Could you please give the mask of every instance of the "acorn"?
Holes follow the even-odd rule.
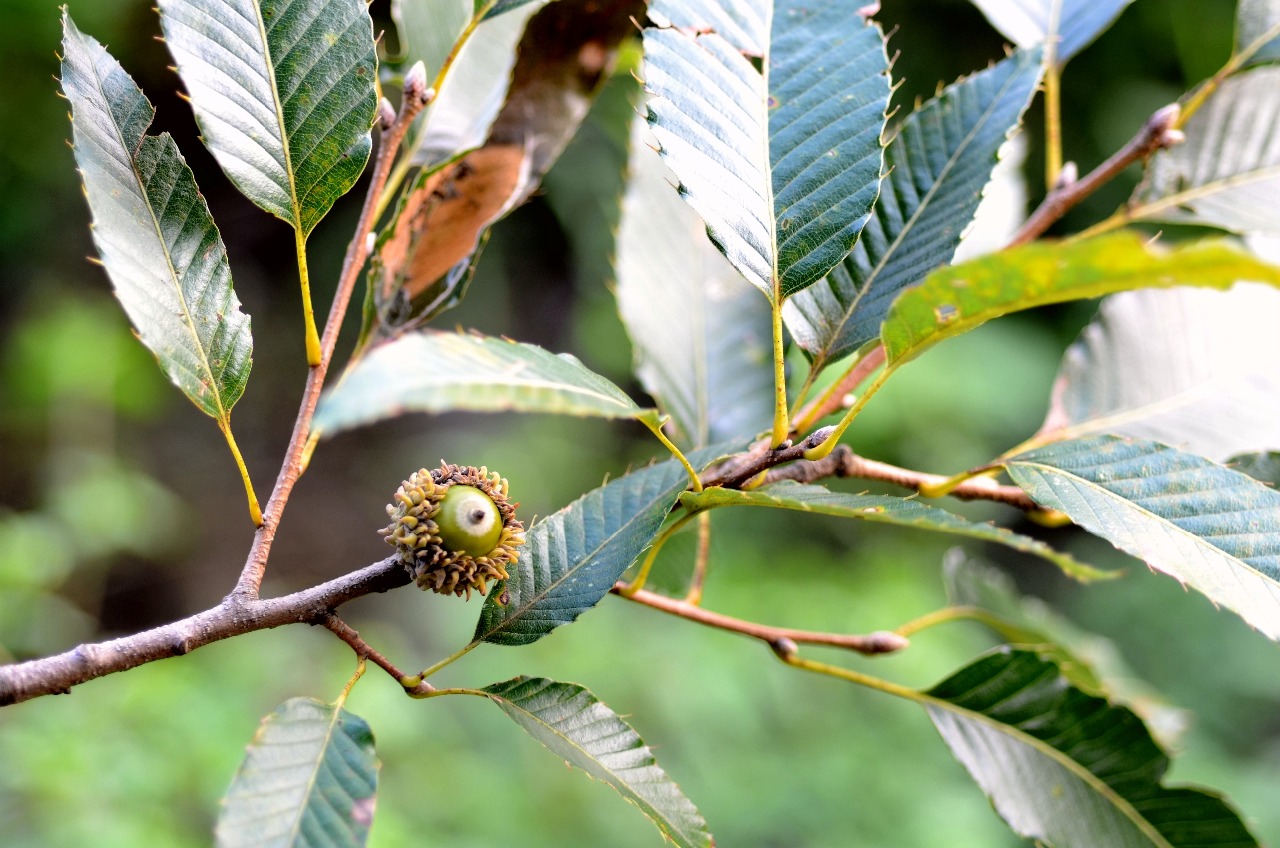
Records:
[[[418,470],[402,483],[386,508],[392,523],[379,531],[396,550],[420,589],[470,598],[473,589],[484,596],[489,582],[507,580],[506,565],[518,560],[518,548],[525,541],[523,524],[515,517],[516,505],[508,499],[508,481],[486,467],[458,466],[442,462],[439,468]]]

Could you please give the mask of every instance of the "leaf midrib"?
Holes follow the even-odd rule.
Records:
[[[522,621],[527,613],[569,577],[575,574],[591,561],[620,534],[638,521],[645,508],[641,508],[634,513],[630,519],[622,524],[580,559],[577,565],[568,569],[546,585],[543,590],[530,597],[518,610],[514,610],[510,616],[506,616],[493,628],[487,631],[480,637],[472,640],[472,645],[485,641],[491,635],[509,630],[509,624]],[[650,507],[659,500],[656,496],[649,503]],[[559,521],[563,529],[564,519],[562,515]],[[553,515],[544,525],[555,519]],[[663,491],[667,491],[673,487],[669,486]]]
[[[262,12],[262,0],[250,0],[253,6],[265,61],[272,106],[279,130],[284,169],[293,219],[292,224],[297,232],[300,240],[305,244],[306,236],[303,232],[303,224],[291,154],[290,139],[287,129],[276,73],[276,67]]]
[[[1280,177],[1280,165],[1271,165],[1232,175],[1205,183],[1136,207],[1129,212],[1129,218],[1137,220],[1159,214],[1173,207],[1212,197],[1216,194],[1221,193],[1257,182],[1262,182]]]
[[[162,145],[162,136],[149,136],[144,128],[135,151],[125,140],[122,129],[108,108],[112,130],[126,156],[137,187],[152,223],[157,242],[169,273],[169,277],[181,309],[184,327],[192,339],[200,362],[204,370],[217,413],[214,417],[224,426],[229,425],[229,411],[224,408],[221,388],[210,364],[203,344],[198,334],[170,251],[164,236],[164,231],[147,191],[147,184],[137,166],[137,156],[150,137]],[[85,49],[85,53],[92,71],[94,82],[104,103],[109,102],[103,79],[100,75],[98,62],[86,55],[92,51]],[[85,37],[80,33],[81,48],[88,48]],[[146,99],[139,89],[134,92],[139,99]],[[179,167],[186,165],[178,156]]]
[[[1158,522],[1167,532],[1171,531],[1177,535],[1189,540],[1198,548],[1206,548],[1218,556],[1226,559],[1259,578],[1275,582],[1270,576],[1202,537],[1182,529],[1171,521],[1108,489],[1099,483],[1095,483],[1067,470],[1043,462],[1020,460],[1015,459],[1009,461],[1006,465],[1019,465],[1034,469],[1047,476],[1058,475],[1080,483],[1090,489],[1095,490],[1112,500]]]
[[[921,214],[929,208],[941,186],[964,152],[972,142],[979,130],[985,127],[991,115],[1008,89],[1018,78],[1016,73],[1009,77],[983,113],[981,118],[963,138],[961,143],[946,163],[922,198],[916,209],[909,217],[864,282],[836,325],[830,340],[815,360],[814,368],[820,368],[856,311],[862,300],[873,288],[880,274],[900,247],[903,240],[912,230]],[[892,151],[893,141],[884,149]],[[887,173],[882,179],[887,182],[891,179]],[[901,137],[901,131],[894,140]]]
[[[324,753],[332,738],[340,710],[336,707],[329,707],[330,717],[322,738],[323,742],[319,749],[320,755],[316,760],[307,782],[303,796],[304,803],[299,805],[295,819],[289,831],[288,845],[295,845],[305,813],[309,806],[309,800],[312,796],[324,759]]]

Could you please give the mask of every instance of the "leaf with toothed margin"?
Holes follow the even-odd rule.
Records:
[[[165,40],[175,59],[207,147],[232,182],[255,204],[285,221],[305,237],[361,175],[372,150],[371,130],[377,114],[377,61],[372,23],[365,0],[158,0]]]
[[[1016,131],[1038,85],[1042,72],[1040,48],[1017,52],[988,69],[952,85],[911,114],[885,151],[889,174],[885,177],[872,215],[851,253],[828,276],[786,301],[783,314],[792,335],[818,369],[879,338],[881,324],[895,296],[952,259],[996,166],[1001,145]]]
[[[133,80],[98,42],[79,31],[64,10],[62,88],[71,106],[75,153],[93,219],[93,238],[116,294],[142,341],[154,354],[171,381],[226,431],[232,407],[243,393],[251,367],[252,345],[249,322],[234,292],[224,245],[191,171],[169,134],[145,135],[155,111]]]
[[[887,495],[856,494],[832,491],[822,486],[781,481],[749,491],[709,488],[700,493],[686,493],[680,498],[689,508],[711,508],[725,506],[757,506],[784,509],[912,527],[923,530],[965,536],[997,544],[1040,557],[1056,565],[1070,576],[1083,582],[1114,577],[1119,575],[1091,567],[1032,538],[986,523],[973,522],[942,509],[915,500]]]
[[[715,843],[702,816],[680,789],[658,765],[651,750],[626,722],[584,687],[575,684],[522,676],[481,690],[518,725],[564,762],[613,787],[623,798],[634,805],[659,828],[665,840],[680,848],[711,848]]]
[[[1017,834],[1055,848],[1255,848],[1259,845],[1231,806],[1218,794],[1197,788],[1162,784],[1170,760],[1134,712],[1072,686],[1053,662],[1031,651],[1000,648],[978,659],[926,692],[903,694],[921,703],[949,748],[990,799],[995,810]]]
[[[649,119],[665,160],[681,182],[681,193],[705,220],[709,235],[738,271],[777,304],[820,279],[848,253],[867,221],[879,187],[884,156],[880,139],[890,94],[883,34],[847,4],[780,0],[772,5],[767,43],[761,45],[764,75],[742,51],[755,52],[756,45],[735,44],[717,31],[691,31],[678,26],[689,13],[656,14],[659,24],[674,19],[674,25],[644,29],[644,78],[650,94]]]
[[[1002,461],[1011,478],[1039,504],[1065,513],[1078,525],[1236,613],[1269,638],[1280,641],[1280,493],[1245,474],[1153,441],[1100,436],[1056,443]]]
[[[558,627],[570,623],[598,603],[653,539],[690,479],[680,464],[673,459],[629,474],[592,491],[532,527],[526,534],[526,544],[518,549],[519,560],[507,568],[511,579],[492,588],[484,604],[472,641],[506,645],[523,645],[537,641]],[[719,457],[738,444],[693,451],[688,457],[695,469]]]
[[[326,704],[308,697],[288,700],[264,719],[226,795],[215,830],[217,848],[357,848],[366,844],[374,814],[379,763],[375,754],[373,734],[365,721],[335,704]]]

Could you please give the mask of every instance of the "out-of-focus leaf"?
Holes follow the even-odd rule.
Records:
[[[475,0],[474,8],[476,17],[482,20],[487,20],[520,8],[535,0]]]
[[[1003,460],[1012,479],[1043,506],[1064,512],[1078,525],[1233,611],[1270,638],[1280,641],[1280,494],[1247,475],[1155,442],[1101,436],[1057,443]]]
[[[450,54],[473,20],[474,4],[471,0],[391,0],[390,13],[396,28],[400,53],[387,61],[408,68],[418,61],[423,62],[428,82],[434,80]],[[460,70],[461,57],[468,46],[463,45],[451,74]],[[514,41],[511,46],[514,60]]]
[[[1061,243],[1032,243],[933,273],[920,285],[906,291],[893,303],[881,331],[890,367],[908,361],[944,339],[970,331],[990,319],[1033,307],[1100,296],[1130,289],[1184,286],[1227,288],[1240,280],[1254,280],[1280,287],[1280,270],[1221,242],[1198,242],[1166,250],[1148,244],[1135,234],[1122,232],[1080,241]]]
[[[707,239],[704,226],[695,212],[680,200],[658,155],[645,145],[643,118],[635,121],[630,158],[630,178],[622,207],[622,220],[617,239],[617,295],[620,313],[633,342],[638,378],[664,411],[670,414],[685,444],[700,445],[757,432],[769,423],[774,400],[769,306]]]
[[[652,752],[633,728],[583,686],[540,678],[519,677],[486,687],[483,691],[520,727],[566,763],[613,787],[623,798],[633,804],[657,826],[666,840],[681,848],[709,848],[715,843],[701,815],[670,777],[658,766]]]
[[[1016,130],[1043,73],[1039,48],[1015,53],[992,67],[948,87],[909,117],[885,153],[889,169],[872,215],[851,253],[828,276],[788,300],[783,314],[795,340],[813,360],[814,369],[845,356],[879,337],[880,325],[896,295],[938,267],[949,263],[992,175],[1002,143]]]
[[[405,335],[373,349],[321,400],[315,418],[315,428],[329,434],[409,412],[482,411],[519,411],[613,418],[651,419],[657,416],[654,410],[638,407],[625,392],[569,355],[557,355],[536,346],[497,338],[449,332],[427,331]]]
[[[1239,54],[1257,44],[1247,64],[1262,64],[1280,61],[1280,2],[1276,0],[1239,0],[1237,8],[1236,35],[1234,53]]]
[[[285,702],[264,719],[227,794],[215,829],[218,848],[312,848],[355,848],[365,845],[374,813],[379,763],[375,754],[373,735],[365,721],[337,706],[306,698],[294,698]]]
[[[1280,452],[1269,451],[1237,456],[1228,461],[1227,466],[1273,487],[1280,487]]]
[[[1056,61],[1061,64],[1092,43],[1120,14],[1134,0],[972,0],[994,27],[1018,46],[1025,48],[1044,43],[1051,39],[1056,42]]]
[[[1242,452],[1280,446],[1280,337],[1274,330],[1280,323],[1280,292],[1267,286],[1242,284],[1224,292],[1184,288],[1127,292],[1104,299],[1099,315],[1067,352],[1054,385],[1049,413],[1036,438],[1048,441],[1105,433],[1153,439],[1220,461]]]
[[[889,94],[884,38],[877,26],[864,21],[851,4],[777,0],[764,16],[772,21],[763,55],[766,78],[724,33],[663,26],[646,28],[644,79],[651,94],[648,117],[667,163],[681,182],[681,193],[705,220],[709,235],[734,266],[776,304],[820,279],[848,253],[869,217],[879,186],[884,153],[880,141]],[[664,15],[660,9],[656,20],[685,17],[681,12]]]
[[[1057,565],[1067,574],[1081,581],[1109,578],[1115,574],[1087,566],[1035,539],[986,523],[973,522],[939,508],[915,500],[886,495],[855,494],[831,491],[819,485],[801,484],[791,481],[782,481],[745,492],[714,487],[699,493],[687,493],[680,498],[687,507],[703,509],[726,506],[761,506],[913,527],[918,529],[970,537],[1002,545],[1043,558]]]
[[[1280,233],[1280,67],[1267,66],[1230,76],[1183,128],[1186,142],[1159,152],[1149,162],[1147,173],[1131,199],[1128,214],[1133,219],[1209,225],[1237,232]]]
[[[639,0],[604,5],[587,0],[560,0],[541,9],[525,26],[505,103],[488,126],[488,118],[435,150],[429,142],[426,148],[437,164],[464,153],[456,162],[424,168],[409,187],[381,239],[370,272],[382,328],[395,328],[430,319],[457,301],[490,227],[529,197],[583,120],[602,81],[607,77],[621,40],[633,30],[632,20],[643,11]],[[485,37],[484,30],[492,26],[510,27],[520,22],[523,12],[481,24],[467,46]],[[481,148],[464,152],[478,143],[476,131],[483,125],[488,133]],[[438,119],[428,114],[427,142]],[[483,75],[493,71],[479,62],[472,66]]]
[[[1111,640],[1081,630],[1040,599],[1020,594],[1007,574],[994,567],[970,558],[958,547],[946,553],[943,570],[948,600],[952,606],[970,608],[981,612],[980,621],[1011,646],[1035,649],[1055,662],[1070,685],[1094,695],[1104,696],[1131,709],[1143,720],[1159,743],[1165,746],[1175,745],[1190,726],[1190,715],[1185,711],[1171,706],[1132,672]]]
[[[251,366],[252,344],[249,322],[233,289],[224,245],[190,169],[169,134],[146,136],[155,111],[131,78],[97,41],[81,33],[64,11],[62,87],[72,107],[74,149],[94,223],[93,236],[104,267],[142,342],[152,351],[168,376],[202,411],[216,419],[225,431],[229,426],[230,411],[243,392]]]
[[[1017,834],[1055,848],[1207,848],[1214,846],[1247,848],[1258,844],[1234,810],[1217,794],[1189,787],[1170,787],[1160,783],[1170,762],[1135,713],[1075,688],[1052,662],[1033,652],[1001,648],[984,656],[918,697],[952,752],[989,797],[995,809]]]
[[[158,0],[166,43],[174,56],[207,146],[233,183],[254,203],[308,235],[338,199],[350,189],[366,165],[372,147],[371,132],[377,109],[375,42],[367,4],[361,0]]]
[[[511,578],[487,595],[472,641],[508,645],[523,645],[537,641],[559,626],[570,623],[598,603],[652,540],[689,480],[683,468],[673,459],[626,475],[588,493],[528,530],[518,561],[507,568]],[[688,455],[695,468],[724,454],[723,448],[710,448]]]

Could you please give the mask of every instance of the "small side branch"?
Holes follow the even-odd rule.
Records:
[[[1181,108],[1175,103],[1156,111],[1145,123],[1140,132],[1122,148],[1083,178],[1054,187],[1009,243],[1009,247],[1025,244],[1037,238],[1074,207],[1135,162],[1144,160],[1158,150],[1175,145],[1184,140],[1182,132],[1177,129]]]
[[[771,469],[766,478],[766,483],[787,480],[808,483],[830,477],[849,477],[881,481],[914,490],[948,481],[947,477],[911,470],[861,457],[845,445],[839,445],[828,456],[816,461],[802,461],[786,467]],[[949,494],[963,500],[988,500],[1007,504],[1026,511],[1037,511],[1041,509],[1023,490],[1015,486],[1001,485],[985,477],[969,479],[955,487]]]
[[[887,631],[880,631],[864,635],[824,633],[768,626],[716,613],[690,603],[642,590],[631,594],[626,594],[627,584],[618,583],[611,591],[632,601],[694,622],[759,639],[771,646],[788,643],[819,645],[841,648],[866,655],[878,655],[902,650],[910,644],[906,637]]]
[[[424,70],[419,62],[406,77],[403,102],[390,127],[385,127],[375,163],[372,178],[354,235],[348,247],[320,346],[320,360],[309,370],[303,395],[285,456],[275,486],[263,512],[262,521],[232,595],[245,600],[256,600],[266,569],[267,561],[284,508],[294,486],[304,470],[304,456],[310,438],[311,423],[356,281],[369,253],[369,238],[377,219],[377,198],[385,185],[398,149],[414,119],[430,101],[435,92],[426,87]],[[385,122],[387,111],[384,107],[381,111]]]
[[[420,696],[432,691],[434,687],[424,681],[418,681],[412,686],[405,684],[412,678],[399,669],[384,656],[360,637],[359,633],[344,622],[334,612],[329,612],[324,617],[321,623],[352,649],[361,660],[368,660],[379,666],[413,695]]]
[[[64,694],[81,683],[162,659],[183,655],[208,644],[242,634],[296,623],[323,624],[334,609],[356,598],[397,588],[411,581],[408,573],[394,556],[315,587],[277,598],[246,600],[231,594],[220,605],[179,621],[133,635],[99,643],[84,644],[59,655],[0,667],[0,707],[49,694]]]
[[[702,480],[703,487],[742,488],[764,472],[781,464],[801,459],[806,451],[824,444],[834,431],[835,427],[824,427],[812,433],[798,444],[786,442],[775,448],[764,442],[759,443],[746,452],[731,458],[710,471]]]

